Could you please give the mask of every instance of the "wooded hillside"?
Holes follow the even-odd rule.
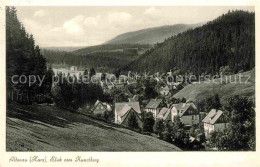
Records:
[[[179,69],[181,73],[192,72],[195,74],[200,74],[204,72],[214,74],[219,71],[219,68],[223,66],[229,66],[232,70],[235,73],[241,70],[251,70],[255,65],[255,14],[243,11],[232,11],[215,19],[200,27],[179,34],[168,39],[164,42],[158,44],[143,55],[138,59],[133,61],[124,68],[124,71],[137,71],[142,72],[146,71],[153,72],[165,72],[171,69]]]

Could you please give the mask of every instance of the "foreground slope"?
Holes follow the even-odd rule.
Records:
[[[202,25],[202,23],[198,23],[200,24],[183,24],[169,25],[158,27],[151,28],[139,30],[137,31],[129,32],[122,34],[121,34],[110,40],[105,43],[106,44],[154,44],[162,42],[166,39],[179,33],[198,26]]]
[[[8,106],[7,113],[7,151],[179,151],[180,149],[173,145],[154,137],[137,133],[130,130],[114,126],[89,118],[86,116],[59,109],[52,106],[43,105],[23,106],[13,104]]]
[[[235,95],[245,96],[254,98],[255,94],[255,70],[251,70],[251,71],[240,73],[241,79],[241,83],[239,80],[239,74],[233,75],[226,77],[219,78],[214,80],[213,84],[213,80],[194,83],[189,85],[185,87],[176,94],[173,96],[176,98],[181,98],[183,97],[187,99],[191,99],[192,101],[196,101],[201,100],[207,98],[216,94],[218,94],[222,103],[226,103],[228,98],[229,98]]]

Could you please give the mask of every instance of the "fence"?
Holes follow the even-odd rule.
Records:
[[[34,102],[38,103],[42,103],[46,102],[47,98],[45,94],[30,93],[30,94],[26,91],[17,90],[11,89],[13,90],[8,91],[7,96],[8,94],[8,100],[13,101],[15,101],[21,103],[30,103]]]

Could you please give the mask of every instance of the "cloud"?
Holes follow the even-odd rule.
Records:
[[[66,31],[67,32],[73,34],[77,34],[79,35],[83,33],[83,29],[82,29],[81,25],[84,20],[84,16],[83,15],[79,15],[70,20],[64,22],[63,27]]]
[[[189,24],[201,22],[214,19],[215,18],[223,13],[227,12],[230,8],[228,7],[223,8],[199,7],[161,7],[157,6],[155,7],[141,7],[136,8],[128,7],[124,9],[123,7],[118,8],[112,7],[102,8],[104,7],[87,10],[87,8],[66,8],[58,7],[52,8],[48,7],[44,8],[22,8],[18,8],[18,16],[25,27],[27,32],[34,35],[36,43],[41,46],[88,46],[101,44],[120,34],[128,32],[153,27],[183,23],[184,24]],[[30,13],[29,10],[33,10]],[[53,16],[51,17],[45,17],[47,16]]]
[[[90,27],[97,27],[100,23],[102,20],[101,21],[101,16],[99,15],[95,17],[89,17],[85,18],[84,23],[85,26]]]
[[[159,15],[160,14],[160,10],[154,7],[151,7],[147,9],[142,13],[145,15]]]
[[[39,10],[35,12],[34,15],[36,17],[41,17],[46,16],[46,12],[43,10]]]

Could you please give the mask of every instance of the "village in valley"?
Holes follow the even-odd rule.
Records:
[[[82,37],[85,30],[92,30],[99,35],[102,27],[88,28],[92,26],[103,25],[101,18],[114,20],[105,24],[105,33],[111,23],[121,28],[117,19],[128,18],[124,23],[132,24],[133,17],[144,19],[136,23],[140,24],[150,19],[147,15],[156,8],[134,8],[127,13],[114,11],[110,13],[102,8],[94,8],[101,13],[97,18],[78,15],[79,10],[87,16],[93,14],[80,8],[73,10],[75,17],[68,21],[55,19],[65,19],[59,10],[64,9],[45,7],[41,8],[27,7],[6,7],[6,151],[13,151],[256,151],[255,115],[255,16],[254,9],[249,8],[231,10],[227,7],[221,9],[211,8],[222,12],[215,17],[202,23],[165,25],[158,27],[142,29],[118,35],[109,40],[103,39],[103,44],[84,47],[56,47],[64,41],[56,37],[61,32],[60,38],[67,37],[67,46],[72,41],[77,44],[78,40],[89,41]],[[35,27],[41,28],[41,26],[29,26],[39,19],[39,12],[44,17],[43,10],[55,13],[53,24],[60,23],[53,27],[49,24],[42,32],[49,30],[55,36],[49,38],[56,43],[55,47],[40,47],[35,42],[47,42],[41,38],[42,34],[35,30],[36,38],[27,32],[27,26],[30,31]],[[174,12],[176,8],[162,8],[155,10]],[[208,11],[205,7],[196,9],[197,13]],[[27,17],[35,20],[28,23]],[[135,13],[129,14],[135,10],[140,12]],[[108,8],[112,10],[120,10],[116,8]],[[73,40],[76,34],[77,39]]]
[[[149,75],[145,73],[139,75],[130,71],[129,70],[128,75],[120,75],[120,71],[115,74],[101,73],[96,74],[94,68],[91,68],[90,72],[81,70],[77,70],[77,66],[73,66],[66,70],[62,69],[60,71],[55,69],[54,78],[64,77],[69,82],[73,83],[77,82],[82,83],[89,81],[86,83],[93,83],[101,88],[104,93],[106,98],[99,99],[92,105],[85,105],[74,111],[88,116],[90,115],[97,119],[105,121],[107,123],[130,129],[139,133],[148,134],[176,145],[182,149],[187,150],[218,150],[216,143],[212,143],[211,135],[215,132],[223,132],[228,129],[230,121],[227,114],[228,112],[224,111],[217,93],[207,99],[209,104],[203,102],[195,101],[189,98],[176,98],[172,96],[189,84],[197,83],[195,81],[191,81],[191,77],[177,76],[175,72],[170,71],[165,74],[159,74],[159,72]],[[54,87],[60,84],[58,82],[51,85]]]

